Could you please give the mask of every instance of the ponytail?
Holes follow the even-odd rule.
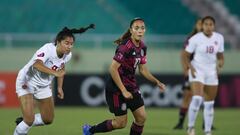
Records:
[[[124,33],[121,37],[114,41],[114,43],[118,45],[122,43],[122,41],[123,41],[131,37],[131,33],[129,28],[127,31],[127,32]]]
[[[58,41],[59,42],[63,40],[67,37],[72,37],[75,42],[75,36],[72,34],[80,34],[85,32],[89,29],[92,28],[90,29],[95,29],[95,25],[93,24],[91,24],[87,27],[82,27],[78,29],[75,28],[71,29],[70,29],[66,27],[63,28],[57,35],[54,42],[56,46]]]

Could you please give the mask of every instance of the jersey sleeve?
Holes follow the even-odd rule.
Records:
[[[50,55],[49,53],[51,53],[49,51],[51,50],[48,50],[48,46],[46,45],[45,45],[38,50],[36,52],[34,56],[34,60],[39,60],[43,61],[44,64],[48,59]]]
[[[185,52],[186,51],[190,53],[193,53],[195,50],[196,49],[196,45],[195,36],[191,37],[188,41],[188,44],[186,44]]]
[[[116,50],[115,53],[114,57],[113,58],[114,60],[120,63],[123,63],[126,56],[126,49],[124,45],[119,45]]]
[[[144,47],[141,51],[141,52],[143,55],[141,58],[140,64],[146,64],[147,62],[147,47]]]
[[[220,37],[220,46],[218,50],[218,52],[222,53],[223,51],[224,53],[224,39],[222,35]]]

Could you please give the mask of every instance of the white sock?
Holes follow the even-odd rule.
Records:
[[[211,128],[213,123],[214,113],[214,101],[205,101],[204,104],[204,120],[205,128],[205,132],[211,132]]]
[[[202,103],[203,98],[200,96],[193,96],[189,107],[188,114],[188,127],[194,127],[195,122],[198,112],[199,109]]]
[[[15,135],[27,135],[28,132],[31,127],[31,126],[28,125],[23,121],[19,123],[15,129],[14,134]]]
[[[35,113],[35,118],[32,126],[40,126],[44,125],[44,122],[43,121],[40,113],[36,114]]]

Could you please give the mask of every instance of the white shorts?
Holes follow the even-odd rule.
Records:
[[[190,70],[189,71],[188,73],[189,77],[189,81],[192,82],[200,82],[204,84],[205,85],[215,86],[218,85],[219,81],[218,80],[218,75],[216,70],[214,69],[215,70],[211,69],[202,69],[195,67],[196,72],[195,73],[195,78],[193,78],[193,77]]]
[[[18,97],[28,94],[33,94],[34,98],[37,99],[43,99],[48,98],[52,96],[52,91],[50,86],[46,86],[42,87],[43,86],[37,86],[29,82],[25,82],[20,79],[17,78],[16,83],[16,92],[18,96]]]

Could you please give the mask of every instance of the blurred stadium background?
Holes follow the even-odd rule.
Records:
[[[139,83],[144,94],[145,102],[148,107],[153,107],[148,112],[152,121],[155,117],[155,126],[147,126],[145,135],[162,135],[183,134],[186,132],[172,132],[171,129],[177,121],[177,116],[178,112],[177,107],[181,104],[182,93],[181,89],[182,75],[180,61],[180,51],[182,48],[184,40],[191,31],[197,18],[210,15],[216,18],[216,30],[224,35],[225,39],[225,64],[220,77],[219,93],[216,102],[217,109],[216,114],[217,127],[221,128],[215,133],[219,135],[228,135],[240,133],[239,126],[239,122],[229,122],[229,126],[230,130],[225,131],[228,121],[233,121],[237,117],[239,120],[240,94],[240,9],[240,0],[128,0],[41,0],[37,1],[27,0],[0,0],[0,98],[0,135],[10,134],[14,127],[12,122],[20,113],[18,108],[19,104],[15,92],[15,80],[18,70],[24,66],[30,59],[35,51],[44,44],[48,42],[52,42],[57,33],[65,26],[72,27],[79,27],[86,26],[91,23],[96,23],[96,29],[87,32],[82,35],[76,35],[77,40],[73,52],[73,58],[66,67],[67,73],[64,84],[65,94],[65,100],[61,101],[56,99],[56,106],[64,108],[57,108],[56,116],[60,116],[64,120],[72,110],[76,110],[75,116],[77,121],[72,121],[76,125],[78,121],[85,122],[86,118],[90,118],[90,122],[98,122],[97,119],[87,117],[87,112],[94,113],[105,110],[104,118],[107,112],[106,108],[95,109],[90,107],[106,106],[103,95],[104,81],[107,76],[107,71],[116,47],[112,42],[128,29],[130,20],[136,17],[142,17],[146,21],[147,30],[145,41],[148,47],[148,66],[151,72],[161,79],[167,86],[167,91],[163,94],[158,92],[156,87],[142,78],[138,77]],[[56,128],[54,125],[47,129],[43,134],[76,134],[80,133],[80,129],[74,129],[72,133],[66,131],[71,131],[58,125],[61,120],[56,120]],[[156,121],[157,117],[154,113],[158,113],[163,120]],[[116,133],[117,134],[128,134],[127,129]],[[34,135],[40,133],[32,131]],[[167,116],[171,118],[168,122]],[[74,106],[72,109],[67,106]],[[224,118],[224,113],[228,116]]]

